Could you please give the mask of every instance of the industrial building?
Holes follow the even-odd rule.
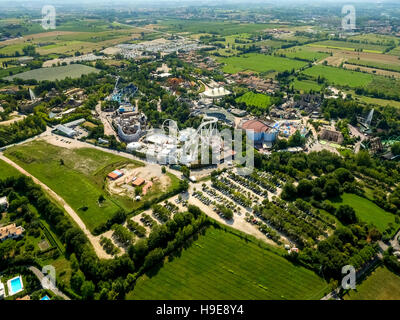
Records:
[[[119,170],[115,170],[113,171],[106,176],[111,180],[116,180],[123,176],[125,174],[121,171]]]
[[[60,124],[61,125],[57,125],[53,131],[53,133],[54,133],[71,138],[72,138],[76,135],[76,131],[72,129]]]
[[[271,143],[275,141],[277,136],[278,131],[274,128],[272,123],[268,123],[268,124],[256,119],[251,120],[247,120],[241,124],[241,129],[246,130],[247,137],[252,140],[256,143]]]

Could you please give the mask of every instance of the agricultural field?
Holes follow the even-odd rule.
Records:
[[[311,51],[308,47],[304,46],[305,47],[298,47],[287,49],[282,49],[277,51],[277,54],[282,54],[288,58],[290,58],[304,60],[312,62],[315,61],[319,61],[329,56],[329,54],[324,52],[320,52],[312,50]]]
[[[206,300],[227,299],[248,299],[252,300],[261,299],[319,299],[329,290],[326,282],[313,272],[290,262],[275,252],[261,247],[251,241],[247,241],[232,233],[210,227],[189,247],[180,254],[169,258],[159,270],[151,270],[137,280],[134,290],[127,294],[126,299],[150,300],[163,299],[202,299]]]
[[[359,95],[355,94],[354,90],[351,90],[346,93],[350,93],[355,99],[365,103],[368,104],[386,107],[387,106],[392,106],[398,108],[400,108],[400,101],[393,100],[389,100],[376,98]]]
[[[381,53],[386,52],[384,51],[390,47],[386,46],[375,44],[355,43],[346,41],[326,40],[328,41],[323,41],[310,44],[307,45],[309,46],[321,48],[341,49],[350,51],[361,50],[365,52],[376,53]]]
[[[375,225],[379,231],[383,232],[387,229],[389,222],[395,225],[399,225],[395,221],[395,215],[385,211],[369,200],[354,194],[344,193],[339,201],[333,203],[334,206],[338,207],[341,205],[349,205],[353,207],[355,211],[358,218],[362,221],[367,223],[371,223]]]
[[[385,70],[374,68],[367,67],[363,66],[359,66],[351,64],[344,63],[343,66],[343,68],[360,72],[364,72],[381,76],[397,78],[397,79],[400,78],[400,73],[398,72]]]
[[[400,56],[400,47],[397,47],[392,50],[388,52],[390,53],[388,54],[396,56]]]
[[[322,85],[321,85],[314,81],[308,80],[301,80],[295,79],[293,83],[291,84],[295,90],[298,90],[304,92],[304,93],[312,91],[318,92],[322,89]]]
[[[55,146],[42,141],[35,141],[22,145],[13,147],[6,150],[5,155],[14,161],[57,193],[79,214],[85,224],[91,231],[99,225],[105,222],[117,211],[121,209],[129,210],[124,201],[118,197],[106,194],[103,188],[106,175],[113,170],[129,165],[138,167],[142,165],[141,163],[95,149],[90,148],[74,149],[69,149]],[[100,204],[98,200],[100,195],[104,196],[105,200]]]
[[[352,36],[347,39],[352,40],[360,41],[366,43],[376,44],[383,45],[387,45],[400,44],[399,38],[394,36],[387,35],[375,34],[369,33],[371,34],[364,34]]]
[[[385,70],[392,71],[400,72],[400,64],[396,65],[395,65],[391,63],[383,63],[372,61],[361,60],[355,59],[350,59],[346,62],[349,64],[357,65],[358,66],[362,66],[379,69]]]
[[[386,267],[382,266],[372,272],[362,283],[357,285],[356,290],[350,290],[348,294],[343,297],[346,300],[400,300],[400,277],[389,270]]]
[[[159,23],[159,28],[164,31],[181,32],[188,32],[194,34],[199,33],[203,33],[218,34],[223,36],[236,34],[257,32],[263,30],[277,27],[277,25],[267,24],[256,24],[233,22],[219,22],[213,21],[213,22],[201,20],[166,20]]]
[[[278,72],[289,71],[293,69],[297,70],[302,68],[308,64],[306,62],[279,57],[254,53],[252,53],[239,56],[240,57],[219,58],[218,61],[224,63],[223,71],[231,74],[247,70],[256,72],[261,73],[271,72],[275,71]]]
[[[303,71],[303,73],[314,78],[322,77],[326,79],[329,83],[341,86],[357,87],[361,87],[366,86],[373,81],[374,77],[373,75],[359,72],[353,71],[327,66],[320,65],[316,65],[312,67]]]
[[[236,102],[240,103],[243,102],[248,106],[254,106],[262,108],[268,108],[271,104],[271,97],[267,95],[250,92],[248,92],[236,99]]]
[[[40,81],[47,80],[51,81],[64,79],[68,77],[73,78],[78,78],[85,74],[94,73],[99,73],[100,70],[89,66],[78,64],[69,64],[71,65],[55,67],[41,68],[32,70],[6,77],[5,80],[12,80],[15,78],[19,78],[24,80],[33,79]]]

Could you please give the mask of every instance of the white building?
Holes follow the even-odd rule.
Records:
[[[0,200],[0,212],[3,212],[7,210],[8,208],[8,204],[9,206],[8,202],[7,197],[1,197]]]
[[[212,89],[210,88],[204,91],[201,95],[206,98],[217,99],[217,98],[221,98],[224,96],[231,94],[231,92],[222,87],[218,87],[220,88],[214,88]]]

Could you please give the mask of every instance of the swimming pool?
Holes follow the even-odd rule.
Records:
[[[50,298],[46,295],[39,300],[50,300]]]
[[[23,284],[21,276],[18,276],[14,278],[9,280],[8,282],[8,286],[9,296],[13,295],[23,290]]]

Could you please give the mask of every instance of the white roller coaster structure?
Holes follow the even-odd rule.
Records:
[[[200,145],[203,149],[206,148],[212,147],[212,144],[218,142],[220,138],[217,126],[218,119],[214,117],[204,116],[201,123],[196,132],[191,135],[188,140],[185,141],[182,147],[182,153],[180,157],[180,163],[189,163],[194,161],[197,159],[198,149]],[[175,145],[178,145],[179,141],[179,129],[176,121],[170,119],[166,119],[163,123],[162,127],[164,132],[174,141]]]

